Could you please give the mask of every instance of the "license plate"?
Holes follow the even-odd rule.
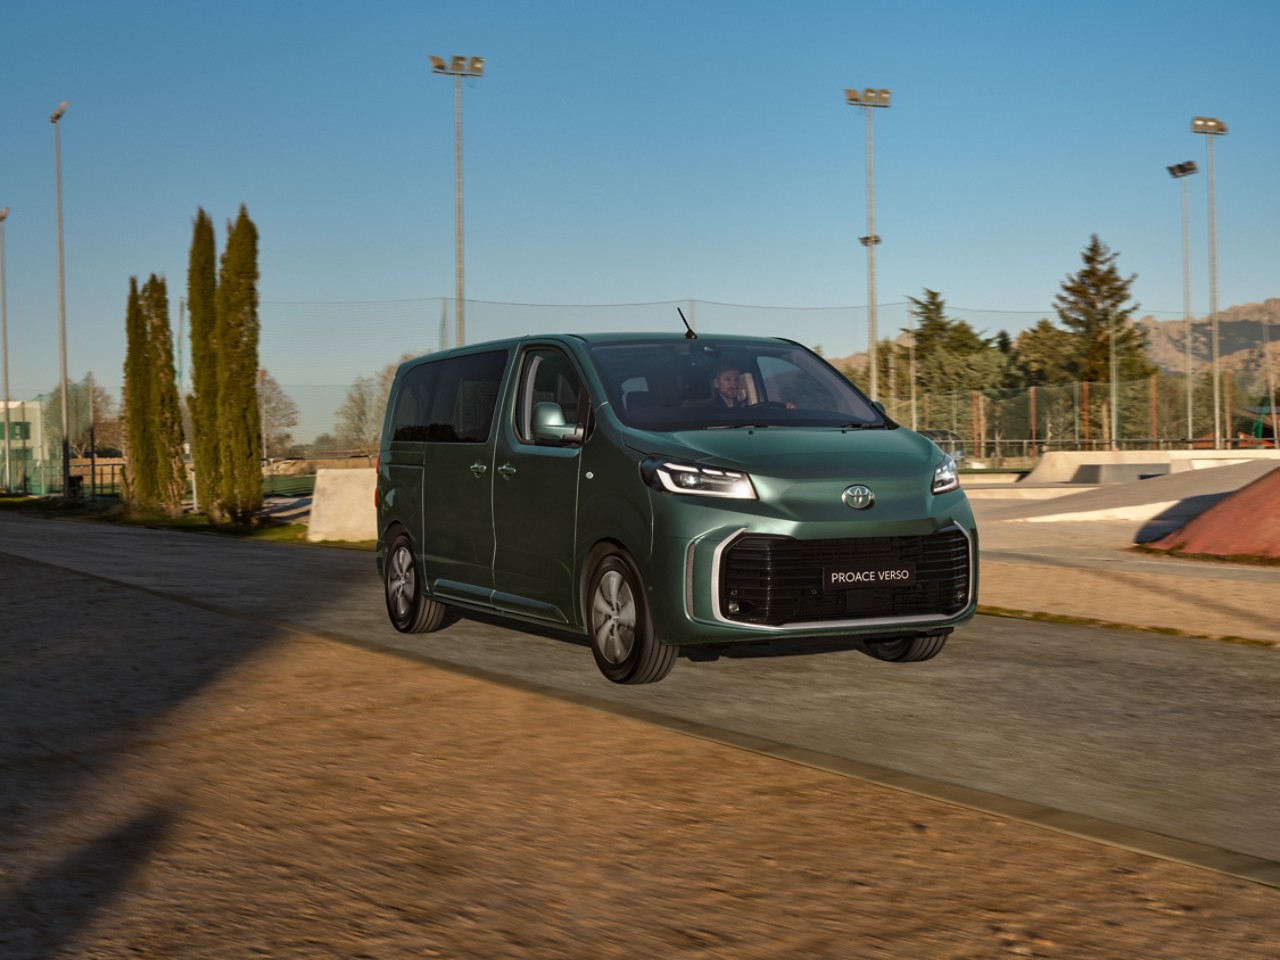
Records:
[[[837,591],[889,586],[913,586],[916,581],[915,563],[896,563],[894,564],[869,566],[852,564],[824,568],[823,579],[823,587],[825,591]]]

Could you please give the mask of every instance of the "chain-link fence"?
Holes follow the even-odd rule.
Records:
[[[1009,390],[919,394],[915,397],[892,397],[884,402],[889,414],[903,424],[934,433],[951,448],[962,451],[966,462],[995,466],[1026,465],[1048,450],[1178,449],[1215,447],[1215,434],[1225,449],[1274,448],[1276,419],[1265,378],[1241,378],[1224,372],[1220,378],[1215,432],[1214,393],[1210,377],[1192,380],[1190,393],[1186,377],[1158,373],[1144,380],[1121,382],[1083,382]]]

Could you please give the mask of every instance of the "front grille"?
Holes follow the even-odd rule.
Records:
[[[955,526],[927,536],[858,538],[803,541],[781,536],[746,535],[733,542],[722,555],[719,589],[719,608],[726,618],[739,622],[765,625],[917,616],[949,616],[961,612],[968,602],[970,581],[969,538]],[[917,581],[911,586],[872,586],[836,591],[823,590],[823,569],[850,563],[864,565],[915,564]]]

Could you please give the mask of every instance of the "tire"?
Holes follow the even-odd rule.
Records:
[[[409,538],[404,532],[398,532],[390,541],[384,563],[384,584],[387,608],[392,625],[401,633],[425,633],[437,630],[442,626],[446,609],[445,605],[424,595],[416,561]]]
[[[610,681],[621,684],[638,684],[660,681],[671,671],[678,653],[677,646],[663,644],[655,637],[642,578],[628,556],[612,548],[606,548],[595,554],[586,596],[586,624],[594,657],[601,672]]]
[[[931,659],[942,651],[950,632],[940,634],[921,636],[903,637],[879,641],[867,641],[866,646],[869,654],[879,660],[891,662],[917,662]]]

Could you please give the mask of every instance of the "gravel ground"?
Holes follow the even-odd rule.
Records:
[[[0,955],[9,960],[116,957],[565,958],[990,957],[1280,959],[1280,890],[1247,883],[664,731],[630,720],[302,634],[279,632],[66,573],[60,581],[0,553],[0,824]]]

